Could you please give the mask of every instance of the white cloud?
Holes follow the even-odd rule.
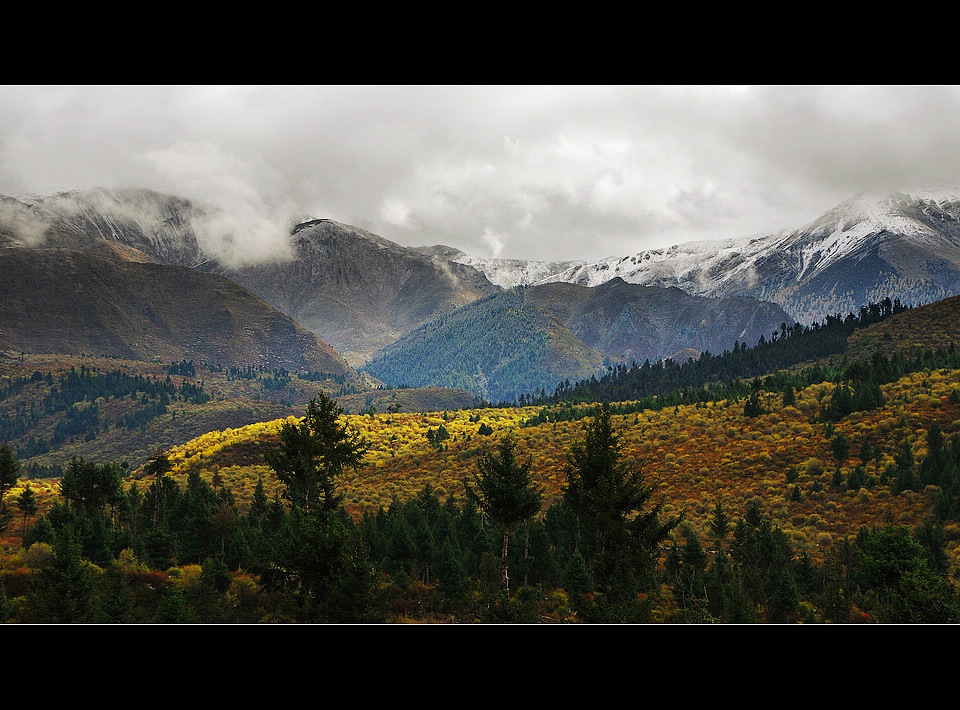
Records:
[[[243,237],[233,228],[234,250],[269,255],[274,239],[264,225],[308,217],[327,217],[361,227],[403,244],[449,244],[476,254],[497,247],[482,235],[496,234],[505,257],[588,258],[627,253],[686,240],[743,236],[797,225],[860,191],[882,185],[905,189],[932,181],[960,184],[960,89],[950,86],[736,86],[193,86],[23,87],[0,87],[0,192],[15,194],[93,187],[147,187],[213,203],[243,219],[262,220]]]

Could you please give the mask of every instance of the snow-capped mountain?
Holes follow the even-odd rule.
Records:
[[[477,259],[470,262],[492,281],[509,278],[526,285],[560,281],[593,287],[618,277],[629,283],[656,286],[676,286],[691,294],[705,296],[746,295],[780,304],[792,317],[805,324],[837,313],[844,314],[889,296],[908,304],[926,303],[960,292],[960,193],[931,191],[909,194],[865,194],[845,202],[801,227],[762,237],[685,243],[626,256],[573,264],[537,279],[538,274],[551,270],[543,261],[527,268],[522,263]]]

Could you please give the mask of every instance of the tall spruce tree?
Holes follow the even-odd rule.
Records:
[[[294,595],[297,603],[297,621],[337,622],[382,620],[386,612],[376,588],[376,578],[355,528],[341,507],[342,495],[337,489],[337,480],[346,468],[360,468],[368,445],[358,433],[350,432],[341,417],[343,409],[321,391],[307,406],[304,418],[296,424],[284,423],[280,432],[280,444],[264,446],[263,456],[285,487],[285,494],[290,503],[290,514],[283,517],[276,538],[272,563],[265,576],[267,581],[284,587]]]
[[[533,485],[531,477],[532,460],[518,461],[516,455],[516,440],[509,436],[503,439],[495,451],[483,450],[478,457],[475,486],[467,485],[467,492],[476,502],[479,510],[495,525],[502,529],[501,576],[503,591],[509,594],[508,553],[510,535],[517,526],[537,514],[541,509],[543,488]]]
[[[594,418],[584,425],[584,440],[571,445],[568,457],[564,498],[578,517],[589,546],[585,556],[596,587],[594,601],[581,608],[588,621],[629,622],[644,621],[649,612],[649,606],[641,601],[641,596],[654,589],[654,569],[661,545],[682,520],[683,515],[660,521],[664,503],[653,503],[654,490],[634,466],[622,460],[622,446],[619,435],[613,429],[607,405],[599,405]]]
[[[5,498],[7,492],[17,485],[18,479],[20,464],[10,446],[4,444],[0,449],[0,532],[5,531],[11,519],[11,513],[6,503]]]
[[[308,403],[304,417],[296,424],[285,422],[280,429],[280,444],[264,446],[263,457],[286,488],[286,495],[292,506],[306,513],[318,509],[328,513],[336,509],[342,500],[342,494],[336,493],[336,479],[348,468],[358,468],[368,447],[358,433],[351,433],[340,419],[344,409],[320,391],[317,396]]]

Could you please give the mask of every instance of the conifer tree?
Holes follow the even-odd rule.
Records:
[[[4,444],[0,449],[0,532],[6,529],[10,521],[11,514],[5,500],[6,493],[17,484],[20,464],[10,446]]]
[[[38,506],[36,494],[28,484],[25,489],[18,497],[16,503],[23,517],[23,527],[21,537],[22,539],[26,534],[26,524],[28,517],[35,515],[38,511]]]
[[[585,535],[591,542],[586,561],[595,583],[596,601],[583,609],[591,621],[642,621],[650,609],[639,601],[639,595],[653,588],[655,563],[661,545],[682,519],[682,515],[660,522],[663,503],[652,503],[654,492],[638,469],[622,460],[622,446],[619,435],[614,431],[607,406],[600,404],[593,419],[585,424],[583,441],[575,443],[569,451],[564,498],[579,519]]]
[[[515,452],[516,440],[509,436],[501,441],[496,451],[485,450],[480,453],[477,463],[478,470],[475,477],[475,486],[466,485],[468,494],[476,503],[480,511],[494,524],[502,528],[501,569],[501,581],[504,592],[509,593],[508,555],[510,535],[519,524],[530,519],[541,510],[543,488],[533,485],[530,473],[533,460],[518,461]]]
[[[337,480],[346,468],[360,468],[368,445],[358,433],[348,431],[341,417],[343,409],[321,391],[307,406],[304,418],[296,424],[284,423],[280,432],[280,444],[263,447],[263,456],[285,487],[285,494],[291,505],[290,514],[281,518],[271,565],[265,573],[268,581],[292,591],[299,605],[296,612],[298,620],[327,622],[368,621],[385,614],[377,593],[375,576],[354,526],[341,507],[343,495],[337,491]]]
[[[304,418],[297,425],[286,422],[281,427],[279,444],[263,446],[263,457],[286,488],[286,495],[293,506],[307,513],[316,508],[328,513],[339,507],[343,495],[336,493],[336,479],[348,468],[358,468],[368,447],[358,433],[350,433],[340,419],[343,409],[321,391],[307,406]]]

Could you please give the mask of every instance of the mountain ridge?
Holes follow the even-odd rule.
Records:
[[[715,299],[692,296],[679,289],[641,286],[616,279],[593,288],[564,283],[551,283],[500,291],[420,327],[379,352],[362,370],[390,384],[417,386],[455,386],[475,393],[490,401],[510,401],[539,390],[553,391],[559,381],[584,379],[602,373],[607,365],[618,362],[658,360],[688,349],[717,351],[732,348],[736,341],[756,341],[790,320],[780,307],[745,297]]]
[[[229,278],[308,329],[354,364],[362,364],[376,351],[418,325],[497,289],[478,270],[406,248],[365,230],[328,219],[309,220],[269,234],[272,246],[258,245],[259,259],[242,259],[236,253],[255,238],[243,233],[242,219],[181,198],[145,190],[92,190],[20,198],[0,195],[0,244],[28,248],[58,247],[115,256],[122,259],[183,266]]]
[[[679,243],[666,248],[651,249],[628,255],[576,263],[525,286],[559,281],[594,287],[615,277],[641,285],[676,286],[693,295],[719,296],[737,293],[780,304],[796,321],[807,323],[840,313],[854,312],[861,306],[888,296],[909,303],[926,303],[960,292],[960,196],[953,190],[922,190],[912,194],[875,192],[862,194],[844,202],[800,226],[767,235]],[[499,272],[518,273],[518,266],[489,259],[474,261],[496,283]]]

